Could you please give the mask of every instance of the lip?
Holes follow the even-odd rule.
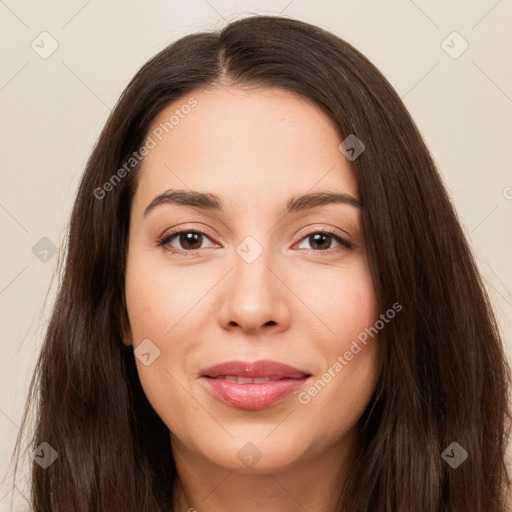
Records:
[[[225,375],[238,376],[250,378],[254,378],[275,377],[276,379],[283,378],[300,378],[310,374],[307,372],[285,364],[269,360],[261,360],[253,362],[236,361],[236,360],[221,363],[204,369],[200,372],[201,376],[205,376],[214,378]]]
[[[256,362],[230,361],[201,370],[201,380],[209,393],[224,403],[233,407],[244,409],[261,409],[282,401],[291,394],[301,388],[311,375],[307,372],[282,363],[268,360],[261,360]],[[254,383],[239,383],[216,378],[225,376],[257,379],[261,378],[271,378],[270,382]]]

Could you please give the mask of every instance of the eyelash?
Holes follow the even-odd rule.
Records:
[[[178,235],[185,233],[189,233],[200,234],[210,239],[208,235],[202,231],[193,229],[185,230],[187,229],[169,233],[157,240],[157,245],[160,246],[174,254],[187,255],[195,255],[203,249],[187,250],[181,250],[167,244]],[[341,247],[334,248],[334,252],[341,250],[352,249],[352,244],[333,231],[327,230],[317,230],[306,234],[299,239],[298,243],[313,235],[318,234],[331,235],[337,242],[341,243]],[[326,256],[332,254],[333,248],[325,250],[307,249],[301,249],[308,252],[319,253],[319,256]]]

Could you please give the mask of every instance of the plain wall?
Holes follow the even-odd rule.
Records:
[[[19,427],[29,383],[56,288],[51,289],[46,310],[41,310],[59,257],[51,252],[63,242],[76,189],[87,158],[115,102],[133,75],[147,60],[171,42],[191,32],[221,28],[228,21],[251,13],[280,14],[298,18],[330,30],[358,48],[381,70],[400,94],[422,133],[438,165],[471,244],[495,308],[509,356],[512,360],[512,279],[511,258],[512,176],[510,164],[510,140],[512,124],[512,49],[509,29],[512,24],[512,3],[506,0],[464,1],[333,1],[313,2],[305,0],[255,1],[202,0],[166,2],[80,1],[26,2],[11,0],[0,3],[0,37],[3,50],[0,74],[1,142],[2,185],[0,189],[0,219],[3,244],[0,272],[0,296],[2,316],[0,403],[0,471],[6,478],[0,490],[0,509],[8,510],[11,466],[10,458]],[[17,510],[24,510],[21,491]],[[47,57],[55,42],[59,45],[55,52]]]

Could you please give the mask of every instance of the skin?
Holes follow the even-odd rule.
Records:
[[[208,393],[199,377],[201,369],[227,360],[275,360],[307,371],[313,375],[300,391],[308,390],[349,348],[358,335],[380,318],[366,257],[360,209],[348,204],[331,204],[283,216],[278,213],[290,197],[309,192],[343,192],[359,199],[357,183],[349,162],[337,148],[343,139],[332,120],[310,100],[281,88],[246,88],[218,85],[192,93],[198,104],[145,156],[132,206],[126,278],[126,299],[131,331],[124,334],[124,342],[135,348],[148,338],[161,352],[147,367],[136,357],[139,377],[147,398],[168,428],[177,470],[175,510],[207,512],[242,510],[246,512],[329,511],[336,509],[331,489],[339,489],[357,436],[355,425],[371,399],[379,376],[379,346],[377,337],[362,348],[308,404],[299,403],[297,393],[265,409],[252,411],[228,406]],[[210,212],[183,205],[162,204],[143,215],[154,197],[170,189],[195,190],[217,194],[225,204],[223,212]],[[168,245],[184,252],[180,256],[157,244],[172,228],[204,231],[206,235],[192,243],[177,235]],[[254,237],[264,250],[250,265],[235,250],[248,235]],[[250,441],[262,456],[253,466],[246,466],[236,454]],[[349,250],[329,236],[316,246],[312,234],[332,228],[353,245]],[[150,131],[167,120],[189,97],[173,102],[154,119]],[[198,247],[197,255],[185,253]]]

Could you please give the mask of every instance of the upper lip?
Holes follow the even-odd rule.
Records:
[[[310,377],[309,373],[285,364],[269,360],[260,360],[255,362],[235,361],[228,361],[201,370],[201,376],[216,378],[220,376],[238,376],[250,378],[270,377],[275,379],[286,378],[301,378]]]

